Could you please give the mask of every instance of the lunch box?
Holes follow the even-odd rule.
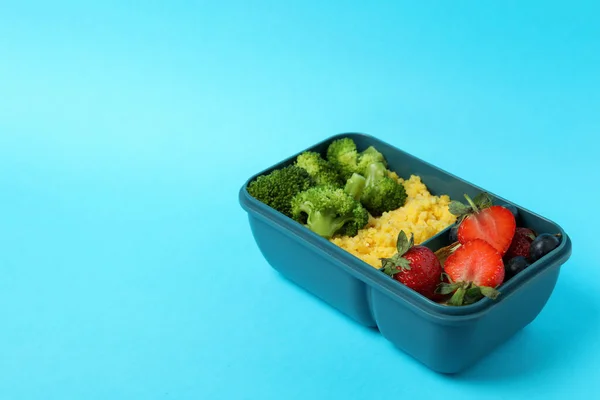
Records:
[[[378,329],[381,334],[398,348],[434,371],[447,374],[458,373],[473,365],[535,319],[547,302],[558,280],[560,268],[571,255],[571,240],[559,225],[537,214],[457,177],[370,135],[359,133],[345,133],[332,136],[250,177],[239,190],[240,205],[247,213],[251,230],[257,245],[267,262],[283,276],[361,324]],[[501,295],[495,300],[485,298],[473,304],[458,307],[439,304],[426,298],[348,252],[316,234],[297,222],[252,197],[246,190],[247,185],[257,177],[293,163],[298,155],[305,151],[315,151],[324,155],[329,143],[343,137],[353,138],[360,152],[372,145],[386,157],[388,168],[402,177],[419,176],[432,195],[448,195],[452,199],[464,202],[464,193],[472,198],[485,190],[496,204],[513,204],[518,210],[517,226],[526,226],[540,233],[559,233],[562,237],[558,247],[500,286]],[[421,244],[435,251],[449,244],[450,226]]]

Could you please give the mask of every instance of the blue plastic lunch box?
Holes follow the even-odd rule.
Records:
[[[571,240],[559,225],[515,204],[520,214],[516,225],[529,227],[540,233],[560,233],[562,237],[560,246],[499,287],[502,296],[495,300],[485,298],[471,305],[455,307],[435,303],[393,279],[350,253],[312,232],[307,228],[250,196],[246,189],[247,185],[258,176],[293,163],[299,154],[308,150],[324,154],[330,142],[341,137],[352,137],[360,151],[372,145],[386,157],[390,169],[406,179],[412,174],[418,175],[433,195],[448,195],[451,199],[462,200],[465,193],[472,197],[485,190],[438,168],[370,135],[355,133],[345,133],[333,136],[297,153],[275,165],[250,177],[239,191],[239,202],[248,215],[250,227],[258,247],[269,264],[283,276],[365,326],[377,328],[381,334],[398,348],[433,370],[442,373],[457,373],[474,364],[534,320],[544,307],[556,284],[561,266],[570,257],[572,249]],[[422,244],[435,251],[449,244],[449,227]],[[514,204],[488,191],[496,204]]]

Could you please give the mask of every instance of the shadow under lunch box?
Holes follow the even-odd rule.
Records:
[[[355,133],[346,133],[332,136],[249,178],[239,192],[239,202],[247,213],[254,238],[262,254],[271,266],[285,277],[363,325],[377,328],[381,334],[398,348],[435,371],[442,373],[457,373],[474,364],[534,320],[546,304],[556,284],[561,266],[571,256],[571,241],[562,228],[553,222],[444,171],[370,135]],[[464,193],[473,197],[484,190],[491,196],[495,204],[512,204],[518,208],[517,226],[526,226],[540,233],[561,233],[561,245],[497,288],[502,294],[495,300],[485,298],[473,304],[458,307],[439,304],[428,299],[312,231],[252,197],[246,190],[247,185],[258,176],[293,163],[299,154],[308,150],[325,154],[328,145],[334,140],[343,137],[352,137],[360,151],[372,145],[385,156],[389,169],[406,179],[412,174],[419,176],[432,195],[447,195],[454,200],[463,200]],[[449,244],[449,227],[421,244],[435,251]]]

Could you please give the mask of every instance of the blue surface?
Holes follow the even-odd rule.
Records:
[[[95,5],[61,1],[3,4],[0,8],[0,318],[0,399],[260,399],[379,398],[412,395],[469,399],[557,398],[590,395],[600,390],[596,367],[600,352],[600,300],[595,291],[600,275],[597,258],[598,195],[600,108],[600,29],[595,2],[417,2],[405,3],[323,2],[150,2],[140,7],[113,1]],[[253,240],[236,192],[247,176],[329,135],[346,131],[367,132],[558,222],[572,236],[573,253],[548,304],[532,325],[466,374],[452,378],[434,374],[395,349],[378,333],[362,328],[278,276],[264,261]]]

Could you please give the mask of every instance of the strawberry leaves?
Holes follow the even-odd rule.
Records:
[[[446,283],[442,282],[436,289],[436,294],[447,295],[453,293],[452,297],[447,301],[447,305],[456,306],[462,306],[472,304],[485,297],[496,300],[500,294],[500,292],[493,288],[485,286],[479,286],[471,282]]]
[[[476,302],[485,297],[496,300],[500,294],[500,292],[493,288],[485,286],[478,286],[472,283],[465,289],[465,293],[462,305],[467,305],[472,304]]]
[[[454,215],[459,217],[463,215],[467,214],[471,211],[471,207],[455,200],[450,202],[449,207],[449,211]]]
[[[453,215],[457,216],[457,222],[459,225],[461,221],[470,214],[477,213],[480,211],[493,205],[493,201],[490,195],[486,192],[482,192],[472,199],[466,194],[464,196],[468,204],[464,204],[458,201],[454,200],[450,202],[449,206],[449,210]]]
[[[478,288],[481,290],[481,294],[484,296],[489,298],[493,300],[497,299],[500,294],[500,292],[493,288],[485,286],[482,286]]]
[[[398,255],[404,255],[408,250],[414,246],[414,234],[411,233],[411,235],[410,239],[408,239],[405,232],[404,231],[400,231],[398,235],[396,248],[397,247]]]
[[[481,293],[482,293],[480,287],[474,286],[465,290],[465,295],[463,299],[463,305],[473,304],[482,298]]]
[[[436,294],[446,295],[450,294],[454,292],[462,286],[460,283],[455,283],[451,284],[445,283],[441,283],[436,290]]]
[[[461,288],[457,289],[447,303],[448,305],[455,306],[460,306],[464,304],[465,290],[464,288],[460,287]]]
[[[403,257],[404,254],[414,246],[414,234],[411,233],[410,240],[404,231],[400,231],[397,240],[397,253],[389,258],[381,258],[383,270],[387,275],[392,276],[402,270],[410,270],[411,268],[409,260]]]
[[[402,270],[411,270],[410,263],[407,259],[395,255],[390,258],[381,258],[383,268],[383,272],[390,276],[394,275]]]
[[[479,194],[473,199],[473,202],[476,206],[480,210],[490,207],[493,205],[493,201],[490,195],[486,192],[483,192]],[[466,197],[469,202],[469,199],[467,195]]]

